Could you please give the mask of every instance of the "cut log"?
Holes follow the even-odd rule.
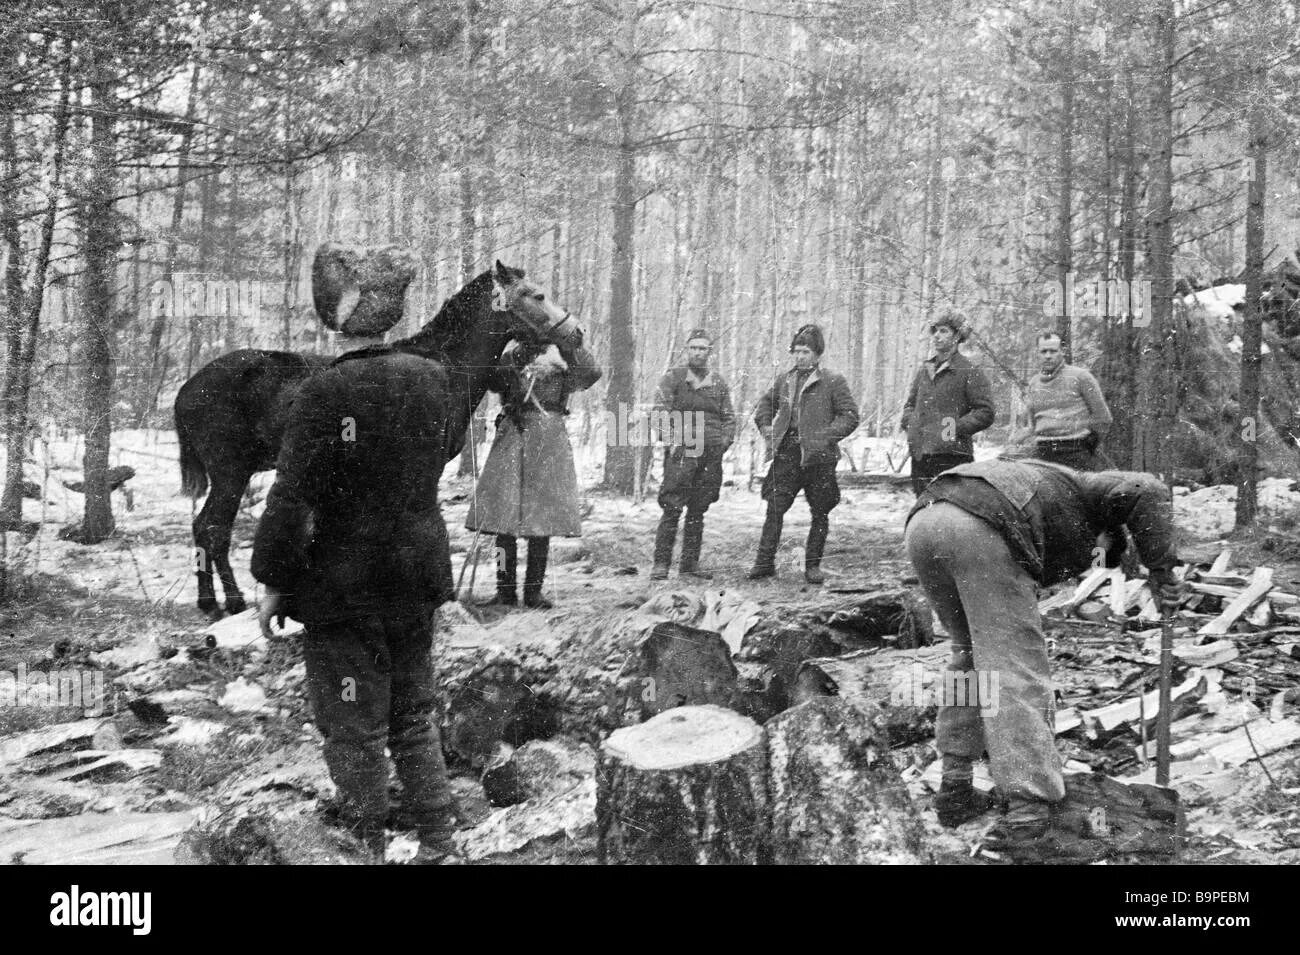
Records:
[[[602,745],[597,766],[597,854],[601,864],[756,864],[768,861],[764,835],[767,817],[766,746],[762,729],[749,718],[718,706],[686,706],[664,712],[644,723],[615,731]]]
[[[1078,605],[1074,612],[1080,618],[1096,622],[1104,622],[1109,618],[1111,610],[1109,605],[1099,600],[1089,600]]]
[[[410,252],[397,246],[386,246],[372,249],[326,243],[317,250],[312,267],[312,289],[314,305],[320,319],[328,328],[351,335],[368,336],[384,334],[402,319],[406,289],[416,272],[416,262]]]
[[[765,727],[768,742],[772,862],[788,864],[915,864],[929,862],[922,847],[924,828],[889,751],[888,735],[878,715],[875,720],[841,699],[821,698],[804,703],[776,716]]]
[[[1231,550],[1226,548],[1220,552],[1211,565],[1207,573],[1212,576],[1217,576],[1226,574],[1228,570],[1231,557]]]
[[[801,659],[883,647],[906,648],[933,643],[932,615],[928,603],[913,591],[891,589],[843,600],[835,605],[797,613],[770,614],[747,633],[737,656],[741,659],[772,663],[781,644],[788,643],[794,633],[806,633],[809,650]],[[812,650],[813,640],[820,644],[820,649]]]
[[[1268,593],[1272,586],[1273,569],[1266,567],[1256,568],[1248,587],[1225,607],[1220,615],[1202,628],[1199,633],[1203,635],[1217,635],[1226,634],[1233,623]]]
[[[792,705],[819,697],[838,696],[870,718],[878,711],[883,711],[884,724],[893,747],[922,741],[933,736],[938,694],[936,682],[950,659],[950,644],[946,643],[908,651],[861,651],[838,657],[813,659],[804,662],[796,676],[790,695]]]
[[[647,719],[666,710],[685,705],[730,705],[737,691],[738,670],[732,661],[730,649],[719,633],[668,622],[656,625],[639,646],[640,662],[639,674],[645,683],[641,698],[642,720]]]
[[[1090,861],[1125,856],[1137,856],[1141,862],[1168,861],[1179,857],[1186,831],[1185,816],[1176,790],[1145,784],[1127,784],[1098,773],[1080,773],[1065,776],[1066,808],[1055,838],[1041,842],[1031,840],[1006,842],[998,847],[998,851],[1018,863],[1033,864]]]

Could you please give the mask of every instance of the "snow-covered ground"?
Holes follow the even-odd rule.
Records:
[[[26,477],[44,488],[43,499],[24,502],[24,519],[43,522],[40,534],[22,551],[23,572],[64,576],[96,593],[113,593],[158,604],[192,606],[196,598],[190,526],[197,505],[179,494],[176,435],[164,430],[127,430],[114,433],[112,463],[132,466],[134,509],[128,511],[122,493],[113,494],[119,533],[103,545],[87,547],[56,539],[59,527],[80,521],[85,498],[62,484],[79,479],[82,444],[76,436],[37,444],[36,464],[28,463]],[[896,548],[911,497],[905,489],[845,488],[843,504],[835,513],[829,564],[847,567],[871,563],[873,555],[852,553],[853,548]],[[592,495],[588,525],[606,530],[626,543],[619,549],[628,563],[648,563],[650,538],[659,515],[652,484],[641,502]],[[722,498],[710,512],[709,537],[746,551],[756,540],[763,513],[756,482],[750,491],[747,462],[733,462]],[[1219,539],[1232,531],[1236,488],[1218,485],[1193,492],[1175,488],[1175,518],[1188,539]],[[247,597],[255,599],[258,591],[248,571],[252,526],[260,515],[274,472],[254,476],[249,501],[237,523],[231,563]],[[457,573],[473,538],[462,526],[472,482],[457,478],[450,466],[443,483],[444,512],[453,543],[453,565]],[[847,441],[858,467],[869,472],[907,474],[901,442],[862,436]],[[1300,515],[1300,495],[1289,478],[1272,478],[1260,482],[1259,503],[1265,514]],[[579,449],[579,472],[585,485],[592,488],[599,475],[600,448]],[[798,547],[807,517],[805,507],[798,503],[788,518],[787,547]],[[486,593],[491,586],[487,562],[478,569],[475,591]],[[995,455],[1000,448],[989,446],[976,449],[980,459]],[[556,543],[559,549],[579,547],[578,542]],[[556,569],[563,587],[566,571]]]

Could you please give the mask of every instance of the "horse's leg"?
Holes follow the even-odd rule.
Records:
[[[213,568],[220,576],[228,613],[238,613],[246,609],[246,603],[233,574],[229,561],[229,553],[233,525],[245,490],[253,472],[241,470],[237,472],[220,472],[210,475],[212,483],[204,508],[196,521],[195,531],[196,541],[203,534],[204,542],[199,545],[204,548],[207,593],[203,591],[204,578],[200,575],[200,609],[210,612],[217,607],[212,582]]]
[[[210,493],[192,523],[192,531],[194,543],[193,563],[197,579],[198,595],[197,605],[200,611],[206,614],[214,612],[217,606],[213,582],[213,575],[211,559],[212,547],[207,528],[210,504],[214,496]]]

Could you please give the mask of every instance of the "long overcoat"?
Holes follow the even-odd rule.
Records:
[[[505,352],[494,374],[491,388],[502,395],[502,410],[493,444],[472,498],[465,526],[472,530],[518,537],[579,536],[581,531],[579,490],[572,451],[565,424],[569,394],[589,387],[602,376],[587,349],[550,346],[541,352],[519,344]]]

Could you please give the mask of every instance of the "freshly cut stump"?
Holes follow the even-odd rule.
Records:
[[[930,862],[922,848],[924,828],[892,758],[883,719],[836,697],[821,697],[795,706],[766,723],[769,760],[772,862],[790,864],[914,864]]]
[[[767,861],[764,837],[767,823],[766,748],[762,729],[752,720],[724,707],[708,705],[681,707],[664,712],[642,724],[617,730],[603,744],[597,766],[597,851],[601,864],[756,864]]]

